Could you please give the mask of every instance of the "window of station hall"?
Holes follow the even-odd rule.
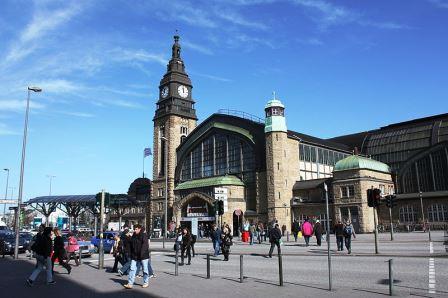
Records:
[[[218,133],[205,139],[201,142],[186,155],[181,162],[181,167],[180,180],[183,181],[222,175],[229,174],[242,174],[244,182],[253,177],[250,173],[255,171],[255,158],[252,146],[243,139],[235,135],[229,135]]]
[[[417,221],[417,212],[412,205],[408,205],[400,207],[399,212],[399,218],[400,222],[405,223],[412,223]]]
[[[428,220],[431,222],[439,222],[448,221],[448,210],[447,205],[437,204],[432,204],[432,205],[428,207]]]
[[[306,144],[301,143],[299,146],[299,157],[301,177],[304,181],[305,180],[330,177],[332,176],[333,168],[336,162],[348,156],[348,154],[324,148]]]

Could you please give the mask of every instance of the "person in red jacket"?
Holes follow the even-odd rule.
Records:
[[[306,246],[309,246],[309,240],[310,238],[313,234],[313,227],[311,223],[309,222],[309,218],[307,217],[302,225],[301,229],[302,233],[303,236],[305,240]]]

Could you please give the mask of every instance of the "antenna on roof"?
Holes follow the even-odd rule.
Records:
[[[276,99],[276,92],[274,91],[272,92],[273,98],[275,101]]]

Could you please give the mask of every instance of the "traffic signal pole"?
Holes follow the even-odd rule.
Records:
[[[374,231],[375,241],[375,254],[377,254],[379,253],[378,248],[378,233],[377,216],[377,211],[376,213],[377,207],[373,207],[374,217],[374,225],[375,227]]]
[[[393,241],[394,239],[394,230],[393,226],[392,213],[392,206],[390,206],[389,209],[390,226],[390,240]]]

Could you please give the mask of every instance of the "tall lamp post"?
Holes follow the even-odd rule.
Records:
[[[28,94],[27,98],[25,118],[24,131],[22,149],[21,165],[20,174],[19,186],[18,203],[17,215],[15,219],[15,239],[14,258],[17,259],[18,257],[19,242],[20,220],[21,209],[23,190],[23,182],[25,157],[26,147],[27,135],[28,123],[29,107],[30,97],[31,91],[36,92],[40,92],[43,90],[38,87],[28,87]]]
[[[10,169],[8,168],[6,168],[3,170],[7,172],[6,187],[5,195],[4,199],[7,200],[8,189],[9,179]],[[6,203],[4,204],[3,213],[3,217],[5,224],[6,222]]]
[[[52,179],[56,177],[57,176],[51,175],[46,175],[46,177],[50,179],[49,186],[49,196],[51,196],[52,192]]]
[[[164,224],[163,243],[163,248],[165,248],[165,244],[167,233],[167,211],[168,191],[168,175],[167,171],[168,169],[167,163],[168,159],[168,148],[166,143],[165,146],[165,154],[164,160],[165,168],[164,172],[165,176],[165,199],[164,210],[165,214],[164,219]],[[167,144],[168,140],[166,137],[161,136],[160,139],[165,141]]]
[[[422,195],[423,195],[422,191],[419,191],[420,202],[421,206],[422,217],[423,223],[423,229],[425,232],[425,227],[426,223],[425,219],[423,203]],[[428,230],[429,240],[431,243],[431,233],[429,221],[429,217],[428,220]]]

